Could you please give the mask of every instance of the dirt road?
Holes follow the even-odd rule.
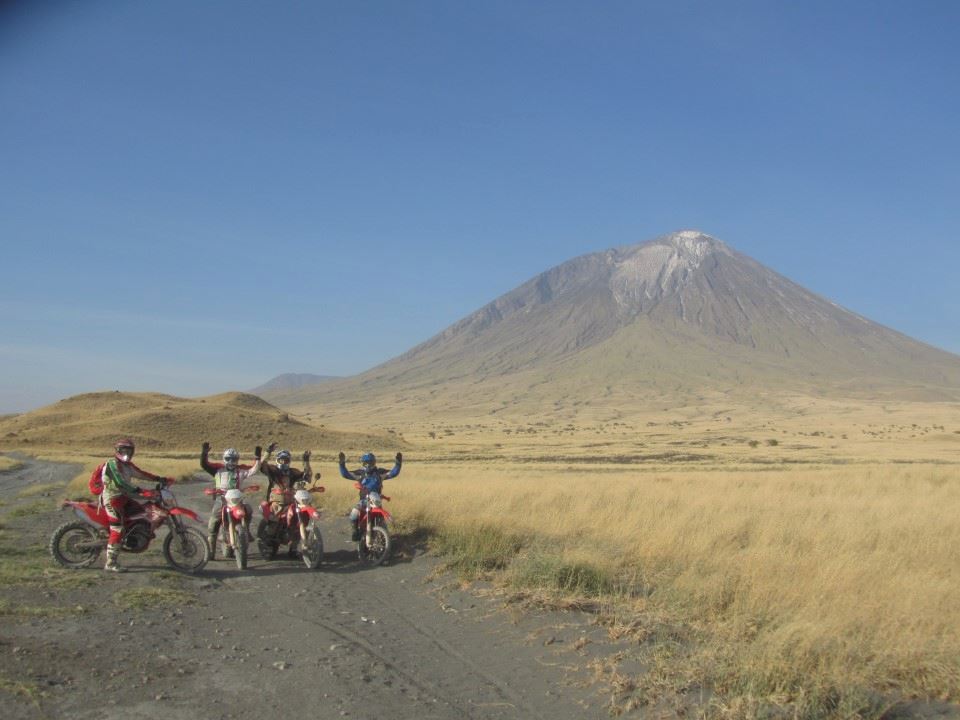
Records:
[[[497,602],[459,590],[449,578],[429,579],[437,564],[422,548],[409,546],[388,566],[366,569],[358,563],[340,507],[328,509],[324,528],[327,556],[323,568],[312,572],[291,560],[262,561],[255,553],[245,573],[224,559],[211,562],[200,576],[185,576],[166,570],[158,542],[142,554],[121,556],[130,573],[109,576],[99,569],[68,571],[56,569],[44,546],[52,530],[71,516],[51,508],[62,490],[36,491],[41,484],[65,484],[78,469],[22,458],[24,467],[0,475],[0,550],[4,581],[0,590],[0,693],[6,718],[262,718],[277,714],[319,718],[405,719],[586,718],[607,716],[596,690],[583,684],[593,636],[603,633],[584,618],[566,614],[514,615],[499,608]],[[206,513],[210,506],[198,485],[175,486],[181,504]]]

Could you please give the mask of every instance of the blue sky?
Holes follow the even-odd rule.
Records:
[[[960,353],[958,214],[960,191],[959,3],[951,2],[431,2],[56,2],[0,3],[0,239],[4,271],[0,293],[0,412],[21,411],[79,392],[105,389],[150,390],[193,396],[252,387],[284,371],[350,375],[397,355],[543,270],[578,255],[689,228],[702,229],[807,287],[865,316],[944,349]]]

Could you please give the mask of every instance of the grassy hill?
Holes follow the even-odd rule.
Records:
[[[50,453],[60,449],[101,451],[111,448],[117,436],[132,436],[141,450],[159,452],[196,450],[205,439],[216,448],[235,446],[243,453],[250,453],[256,444],[265,445],[273,441],[296,452],[304,450],[330,451],[389,446],[400,447],[403,441],[395,436],[336,431],[289,414],[253,395],[234,392],[196,399],[181,398],[158,393],[97,392],[74,396],[31,412],[0,419],[0,449]]]

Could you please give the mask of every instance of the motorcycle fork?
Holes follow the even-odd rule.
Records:
[[[170,527],[170,531],[175,533],[178,535],[182,535],[184,531],[183,523],[179,516],[175,515],[167,515],[167,522]]]

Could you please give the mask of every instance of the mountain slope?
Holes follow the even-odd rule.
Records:
[[[328,376],[305,373],[284,373],[273,378],[265,383],[247,391],[254,395],[260,395],[266,393],[290,392],[306,386],[338,379],[340,379],[336,376]]]
[[[357,377],[302,389],[296,396],[283,393],[266,395],[280,405],[331,404],[360,408],[373,399],[388,404],[416,403],[428,410],[472,407],[475,411],[492,410],[513,404],[541,407],[561,401],[577,404],[610,395],[623,400],[668,396],[675,392],[786,390],[823,393],[892,392],[917,397],[957,397],[960,393],[960,358],[908,338],[823,299],[708,235],[686,230],[637,245],[585,255],[548,270],[404,354]]]

